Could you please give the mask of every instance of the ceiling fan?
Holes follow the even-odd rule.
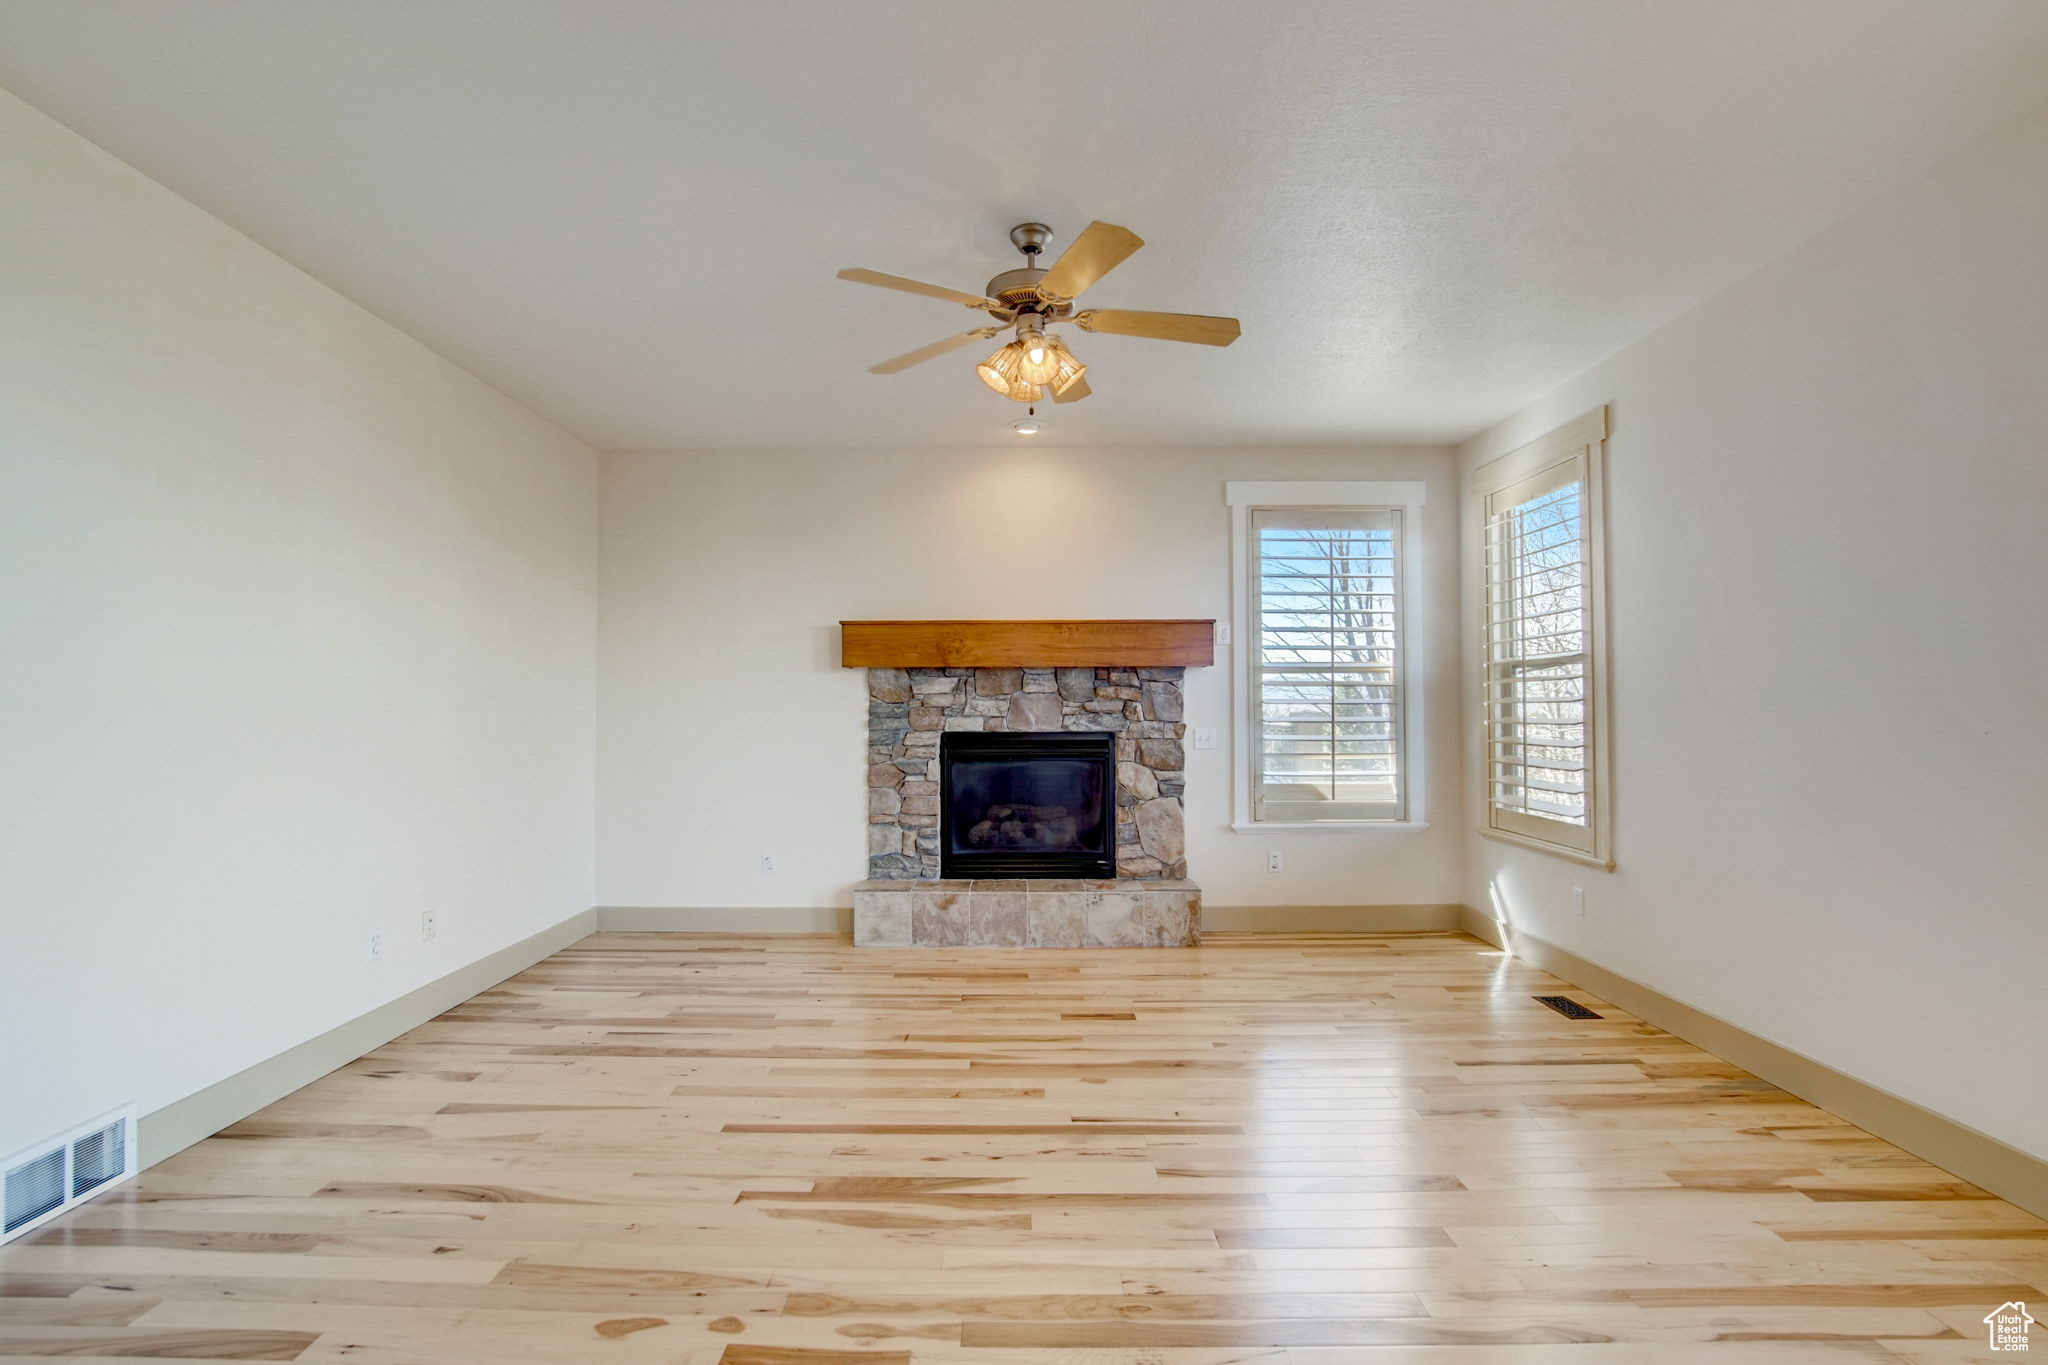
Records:
[[[1026,266],[995,275],[982,296],[871,270],[840,270],[839,279],[943,299],[989,314],[996,323],[942,340],[870,367],[870,373],[891,374],[1012,328],[1016,335],[976,369],[988,387],[1019,403],[1035,403],[1048,393],[1056,403],[1073,403],[1089,395],[1086,369],[1048,325],[1070,322],[1085,331],[1227,347],[1241,334],[1235,318],[1159,312],[1099,309],[1074,312],[1073,300],[1143,246],[1143,240],[1123,227],[1095,221],[1070,244],[1050,269],[1039,269],[1036,261],[1053,234],[1043,223],[1025,223],[1012,228],[1009,239],[1026,258]]]

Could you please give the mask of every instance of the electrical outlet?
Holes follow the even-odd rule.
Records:
[[[1283,869],[1283,854],[1279,851],[1268,851],[1267,860],[1267,872],[1272,873],[1280,873]]]
[[[777,871],[777,860],[775,855],[764,855],[761,859],[761,874],[766,875],[774,875]]]
[[[383,937],[379,932],[369,935],[367,946],[368,959],[373,962],[381,959],[383,948]]]
[[[1230,623],[1218,620],[1215,625],[1215,643],[1222,645],[1229,645],[1232,640],[1232,629]]]
[[[1217,747],[1218,739],[1218,733],[1216,727],[1196,727],[1193,732],[1193,746],[1199,750],[1212,750]]]
[[[1585,905],[1585,893],[1583,887],[1573,887],[1571,890],[1573,915],[1584,916],[1586,912]]]
[[[420,937],[422,941],[429,941],[437,938],[438,926],[438,913],[436,909],[429,908],[422,911],[420,923]]]

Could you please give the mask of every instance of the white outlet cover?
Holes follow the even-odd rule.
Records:
[[[1215,643],[1226,645],[1232,643],[1232,629],[1230,623],[1220,621],[1215,624]]]

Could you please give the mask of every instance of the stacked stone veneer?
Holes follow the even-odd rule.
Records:
[[[1116,824],[1118,879],[1175,880],[1185,878],[1183,668],[1132,669],[1079,667],[1052,669],[869,669],[868,806],[869,878],[879,881],[932,881],[939,878],[939,736],[948,731],[1105,731],[1115,733],[1117,765]]]

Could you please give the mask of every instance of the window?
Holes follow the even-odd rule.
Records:
[[[1423,503],[1421,484],[1229,484],[1237,516],[1240,582],[1236,660],[1242,710],[1238,827],[1294,825],[1321,827],[1406,822],[1412,808],[1407,670],[1412,638],[1405,599],[1409,552],[1409,512]]]
[[[1598,473],[1605,432],[1605,408],[1481,469],[1477,475],[1484,524],[1484,790],[1487,833],[1608,865],[1603,614]]]
[[[1253,509],[1251,517],[1257,548],[1253,730],[1255,820],[1288,821],[1397,819],[1401,817],[1400,693],[1397,547],[1400,513],[1390,509]]]

